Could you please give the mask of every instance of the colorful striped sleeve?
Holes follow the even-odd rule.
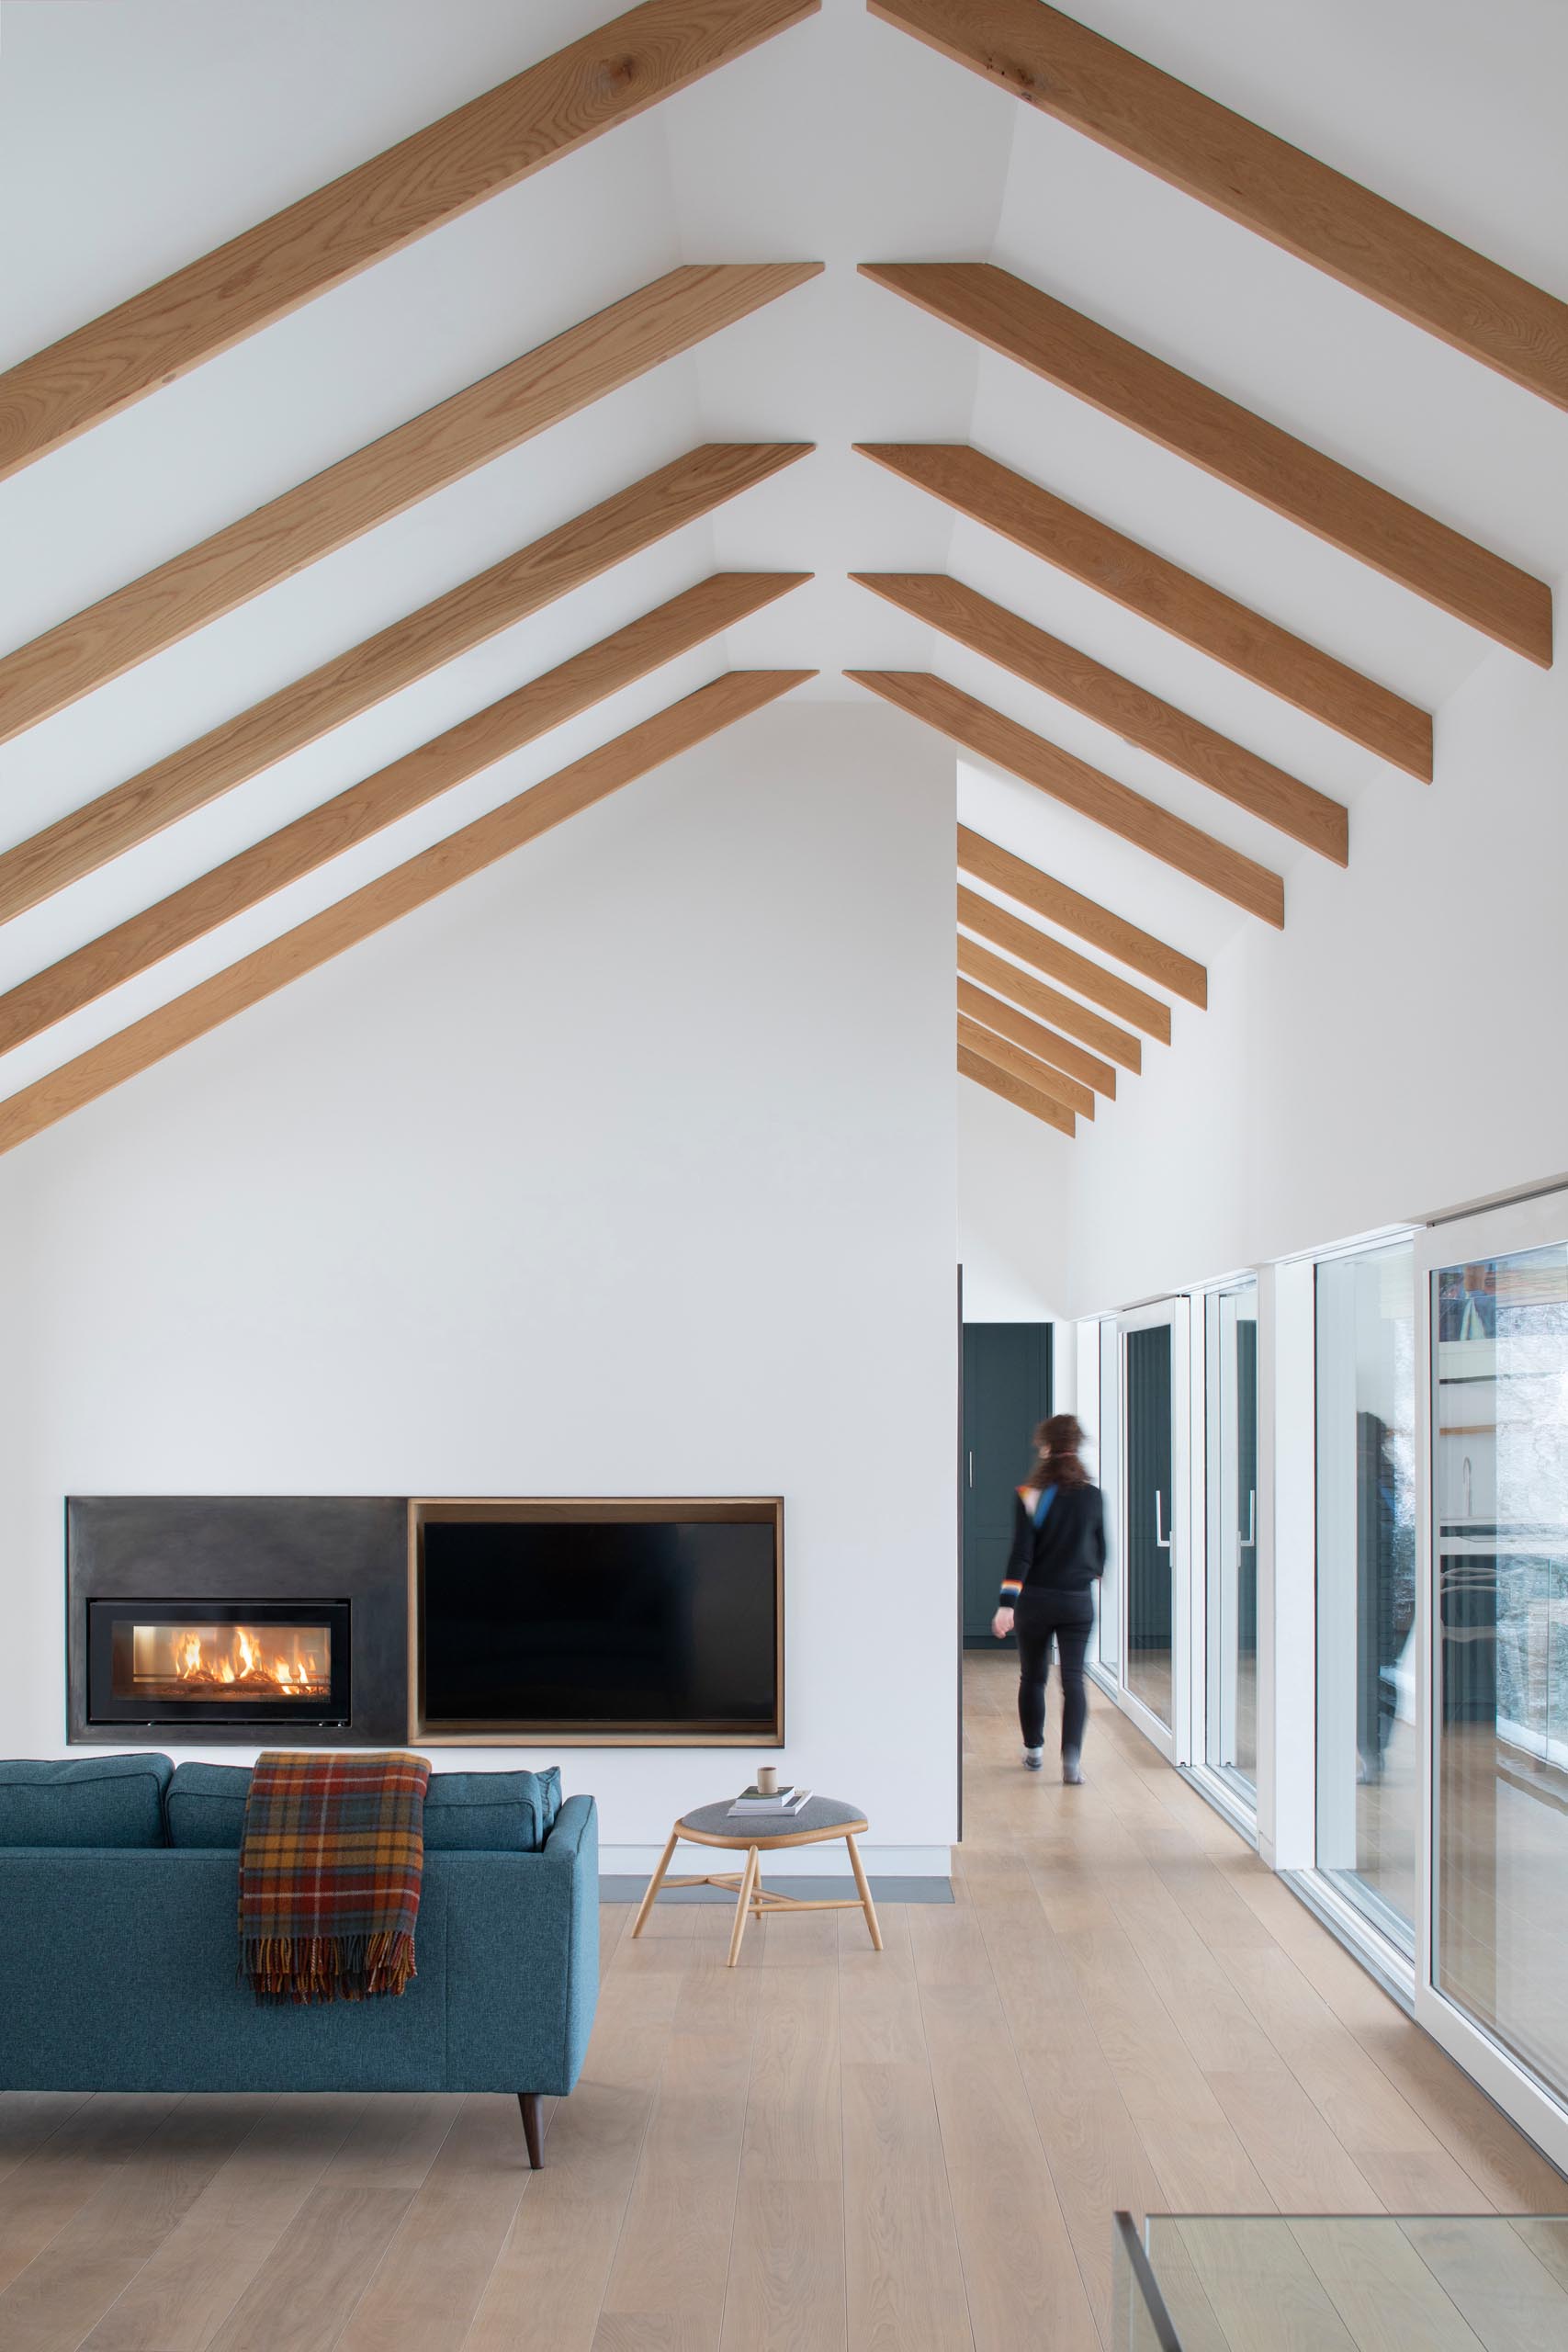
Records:
[[[1032,1491],[1021,1487],[1016,1491],[1015,1519],[1013,1538],[1000,1589],[999,1605],[1004,1608],[1014,1608],[1021,1592],[1029,1564],[1031,1517],[1027,1495]]]

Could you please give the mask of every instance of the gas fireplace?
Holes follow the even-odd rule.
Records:
[[[349,1604],[345,1601],[163,1599],[90,1601],[86,1611],[90,1724],[314,1724],[344,1725],[349,1722]]]
[[[388,1747],[408,1739],[408,1508],[406,1498],[344,1496],[70,1496],[65,1506],[66,1729],[71,1744],[178,1749],[183,1739],[205,1747],[308,1745],[311,1747]]]

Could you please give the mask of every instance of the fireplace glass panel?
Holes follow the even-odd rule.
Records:
[[[168,1701],[200,1697],[241,1701],[330,1697],[332,1682],[332,1632],[321,1624],[152,1623],[121,1621],[113,1630],[111,1687],[116,1699]]]

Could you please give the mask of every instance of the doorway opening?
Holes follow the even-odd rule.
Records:
[[[1054,1410],[1053,1326],[1049,1323],[967,1323],[963,1328],[961,1508],[962,1544],[961,1644],[964,1650],[1016,1647],[1011,1635],[1000,1645],[990,1630],[1012,1537],[1015,1493],[1031,1464],[1032,1430]]]

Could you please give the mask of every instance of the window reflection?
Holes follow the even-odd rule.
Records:
[[[1414,1447],[1414,1250],[1402,1243],[1321,1263],[1316,1272],[1317,1404],[1318,1863],[1383,1932],[1408,1951],[1413,1946],[1418,1796],[1413,1641],[1416,1604]]]
[[[1557,1247],[1440,1269],[1434,1277],[1433,1487],[1438,1592],[1437,1841],[1434,1930],[1436,1981],[1444,1992],[1560,2094],[1568,2092],[1568,1996],[1561,1962],[1568,1923],[1568,1248]]]
[[[1207,1398],[1206,1760],[1250,1801],[1254,1797],[1257,1773],[1258,1289],[1252,1281],[1206,1301],[1205,1370]]]

